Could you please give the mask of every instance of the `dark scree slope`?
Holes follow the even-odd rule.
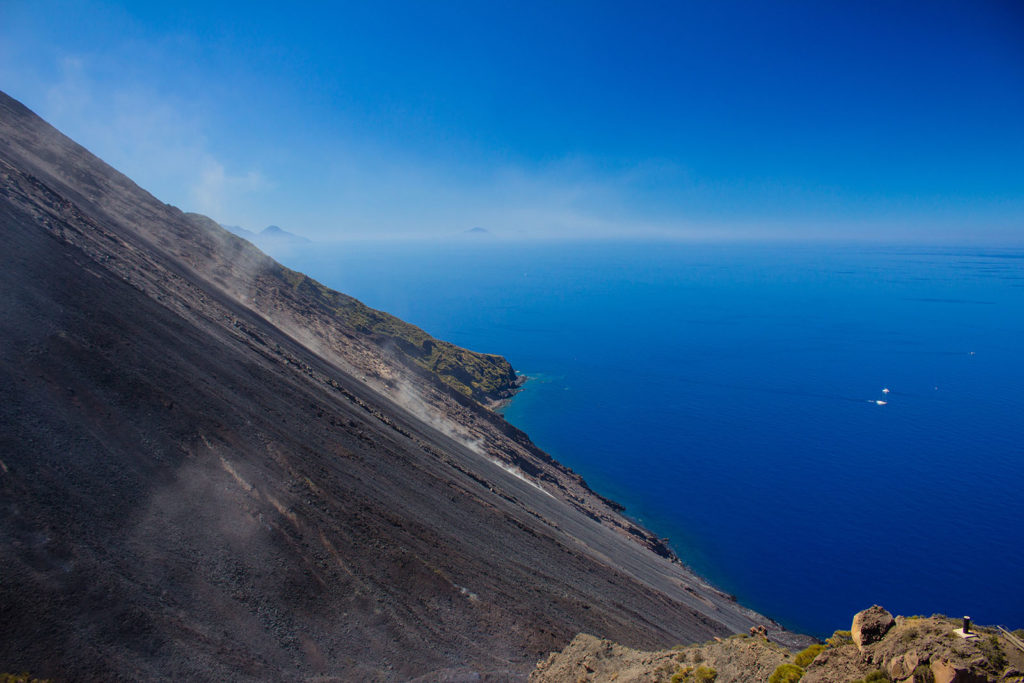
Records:
[[[766,621],[691,575],[662,543],[484,406],[514,390],[515,374],[504,359],[455,347],[285,268],[209,220],[162,203],[0,92],[0,669],[68,680],[194,679],[199,680],[289,679],[398,680],[522,679],[544,652],[561,648],[581,630],[637,647],[653,648],[730,633]]]

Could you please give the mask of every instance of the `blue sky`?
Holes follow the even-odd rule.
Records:
[[[506,238],[810,239],[1003,244],[1024,244],[1024,4],[1017,2],[911,2],[431,3],[285,4],[61,2],[6,0],[0,4],[0,87],[169,203],[255,230],[272,223],[317,239],[456,236],[477,225]]]

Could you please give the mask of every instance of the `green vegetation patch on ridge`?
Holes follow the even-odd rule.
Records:
[[[692,667],[682,668],[671,677],[671,683],[714,683],[717,677],[717,671],[712,668],[704,666]]]
[[[784,663],[777,667],[769,678],[769,683],[797,683],[804,674],[804,669],[794,664],[788,663]]]
[[[795,656],[793,663],[797,666],[805,669],[826,647],[824,644],[812,644]]]
[[[282,266],[280,276],[297,292],[309,298],[329,310],[340,322],[353,330],[371,337],[385,348],[395,351],[398,357],[432,373],[447,385],[462,394],[481,402],[502,398],[516,385],[516,374],[510,363],[501,356],[470,351],[445,341],[437,340],[421,329],[387,313],[370,308],[354,298],[331,289],[301,273]]]

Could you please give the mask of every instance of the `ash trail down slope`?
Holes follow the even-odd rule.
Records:
[[[324,676],[368,681],[485,675],[493,680],[522,680],[540,655],[563,646],[581,630],[648,649],[743,630],[766,619],[737,605],[687,571],[660,540],[635,524],[482,404],[513,392],[516,376],[505,359],[459,349],[277,264],[209,219],[163,204],[4,94],[0,95],[0,302],[0,668],[62,678],[120,680],[184,677],[200,680],[301,679]]]

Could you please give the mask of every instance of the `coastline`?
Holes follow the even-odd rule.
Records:
[[[504,417],[503,411],[511,402],[523,389],[527,382],[533,378],[516,371],[516,379],[514,383],[501,392],[506,395],[496,398],[490,398],[483,404],[486,408],[499,415]]]
[[[566,464],[550,455],[557,466],[564,469],[578,477],[580,483],[588,492],[611,510],[612,514],[625,522],[634,537],[647,551],[674,564],[705,588],[725,598],[739,609],[764,618],[780,642],[788,647],[799,649],[812,641],[814,637],[785,625],[772,615],[764,613],[740,601],[736,595],[720,587],[717,582],[682,558],[668,538],[660,536],[646,521],[630,513],[629,507],[592,486],[588,478],[575,467]],[[528,382],[539,380],[547,375],[542,374],[529,375],[516,371],[519,377],[514,394],[501,401],[501,410],[492,410],[503,420],[526,435],[531,434],[521,427],[508,421],[504,411],[523,390]],[[615,524],[606,518],[601,523],[614,528]],[[549,454],[543,446],[536,445],[543,453]]]

